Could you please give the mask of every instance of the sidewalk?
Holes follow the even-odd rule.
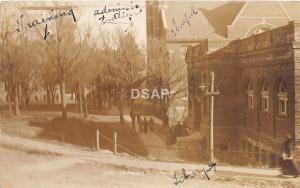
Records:
[[[138,158],[130,156],[126,154],[121,154],[115,155],[111,152],[106,150],[102,150],[98,152],[92,151],[86,151],[79,147],[75,147],[71,145],[64,144],[64,145],[53,144],[35,140],[28,139],[7,135],[2,134],[0,138],[1,146],[8,145],[12,148],[16,147],[22,150],[40,150],[41,152],[45,152],[59,154],[72,157],[72,159],[76,158],[79,160],[83,160],[87,161],[91,160],[106,164],[131,167],[136,168],[140,168],[144,170],[149,170],[153,169],[163,171],[170,171],[170,172],[184,168],[188,171],[199,169],[206,168],[208,164],[194,164],[186,163],[164,162],[155,161],[147,160],[143,158]],[[268,176],[276,176],[280,175],[280,171],[278,169],[256,168],[252,168],[229,166],[219,166],[217,163],[216,170],[224,172],[232,172],[244,174],[248,174]]]
[[[168,148],[164,141],[158,136],[154,133],[153,132],[149,132],[145,134],[145,133],[140,134],[140,137],[148,151],[149,152],[148,157],[152,160],[171,161],[177,161],[181,160],[176,156],[176,150],[172,149],[168,149]]]

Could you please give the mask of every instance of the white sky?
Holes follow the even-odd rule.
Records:
[[[104,7],[105,5],[108,6],[114,6],[119,2],[123,5],[127,3],[130,5],[130,1],[112,1],[108,2],[102,1],[99,4],[99,0],[98,2],[93,2],[86,5],[79,5],[79,6],[81,10],[81,16],[79,21],[78,22],[78,26],[82,28],[83,29],[87,27],[88,25],[93,28],[92,32],[97,38],[99,30],[102,29],[106,31],[111,31],[119,27],[125,32],[125,31],[128,26],[129,25],[119,24],[110,24],[100,25],[100,21],[98,20],[100,16],[94,16],[94,11],[97,10],[101,11]],[[137,4],[142,8],[142,12],[136,16],[132,17],[132,21],[133,25],[134,26],[130,27],[131,31],[135,32],[139,45],[142,45],[146,43],[146,15],[145,2],[143,1],[132,1],[132,4]]]
[[[68,5],[77,6],[77,8],[74,8],[74,13],[77,19],[77,29],[85,30],[89,26],[92,30],[92,34],[95,38],[99,36],[99,31],[102,30],[110,32],[114,30],[119,27],[125,32],[126,28],[128,28],[128,25],[120,24],[109,24],[101,25],[99,20],[100,16],[94,16],[94,11],[97,10],[101,11],[105,6],[112,8],[123,7],[127,4],[130,8],[130,5],[134,5],[138,4],[142,11],[141,13],[132,17],[132,21],[133,25],[127,32],[131,31],[135,32],[138,45],[143,46],[146,42],[146,14],[145,1],[137,0],[128,1],[126,0],[114,1],[116,0],[110,1],[101,0],[97,1],[82,1],[71,0],[67,1],[60,1],[58,5]],[[53,1],[41,0],[43,1],[38,1],[26,0],[26,6],[33,7],[42,7],[53,6]],[[0,4],[0,8],[3,7],[9,7],[12,11],[17,5],[18,1],[1,1],[6,3],[4,4]],[[43,11],[43,17],[46,18],[49,16],[49,11],[45,10],[45,14]],[[41,20],[40,12],[34,19],[29,21],[32,21],[35,19]],[[107,14],[106,17],[110,17],[114,14]],[[125,21],[127,22],[130,20],[126,17]],[[71,17],[69,18],[61,18],[64,19],[71,19]],[[116,5],[120,2],[120,6]],[[18,18],[15,19],[14,21],[17,21]],[[24,0],[21,4],[23,5]],[[51,30],[51,28],[48,29]]]

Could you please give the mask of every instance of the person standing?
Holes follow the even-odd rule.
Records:
[[[137,123],[140,124],[141,122],[141,118],[139,113],[138,111],[136,117],[137,115]]]
[[[298,168],[293,159],[293,146],[292,139],[290,135],[286,135],[283,144],[282,148],[281,165],[281,171],[283,175],[293,175],[294,177],[298,177],[300,173],[300,172]]]
[[[131,121],[132,125],[132,129],[136,130],[136,114],[134,109],[133,106],[130,110],[130,115],[132,122]]]
[[[137,111],[136,117],[137,121],[137,125],[138,129],[137,127],[139,133],[142,133],[143,132],[142,127],[143,126],[142,123],[141,117],[139,113]]]
[[[148,131],[148,122],[146,117],[144,117],[143,125],[144,127],[144,133],[147,133]]]
[[[154,130],[154,126],[155,124],[153,118],[151,117],[149,121],[150,132],[153,132]]]

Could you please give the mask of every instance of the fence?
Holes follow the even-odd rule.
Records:
[[[131,151],[122,145],[118,144],[117,140],[122,138],[117,136],[117,132],[114,132],[114,140],[113,140],[102,134],[101,133],[99,129],[98,131],[97,129],[96,134],[97,149],[98,151],[100,150],[101,142],[101,138],[106,140],[112,144],[113,146],[113,153],[116,154],[118,153],[118,148],[119,148],[125,151],[129,154],[135,156],[139,156],[139,155]]]

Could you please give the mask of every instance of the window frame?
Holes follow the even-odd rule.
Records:
[[[269,86],[267,81],[265,79],[262,84],[261,91],[261,110],[264,112],[269,112],[270,108],[269,110]]]
[[[254,93],[253,84],[252,80],[250,80],[247,88],[247,103],[248,109],[254,109]]]
[[[247,91],[247,97],[248,109],[254,109],[254,91],[252,90],[253,91],[249,90],[251,91]]]
[[[283,81],[281,81],[277,90],[277,94],[278,110],[278,115],[282,116],[286,116],[288,115],[287,111],[288,109],[287,104],[288,106],[288,94],[285,82]],[[282,89],[283,87],[283,91]],[[285,110],[282,110],[283,109]]]

